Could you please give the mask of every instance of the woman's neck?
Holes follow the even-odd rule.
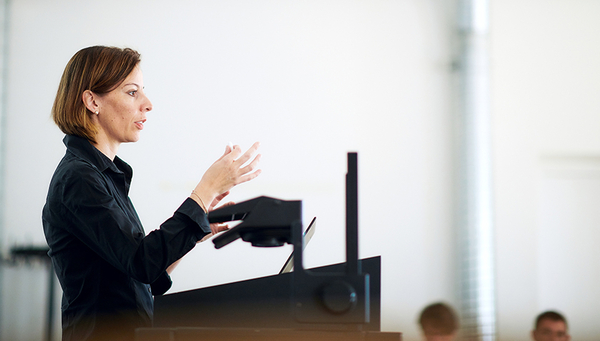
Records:
[[[96,142],[91,144],[95,145],[93,146],[96,148],[106,156],[112,161],[114,161],[114,159],[117,153],[119,145],[119,143],[111,143],[110,141],[100,134],[99,133],[96,137]]]

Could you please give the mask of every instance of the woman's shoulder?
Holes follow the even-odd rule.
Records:
[[[83,159],[70,156],[68,152],[56,168],[49,185],[46,201],[47,206],[44,210],[45,214],[61,214],[65,209],[72,210],[79,206],[89,204],[101,198],[108,197],[110,193],[107,183],[102,174],[97,167]]]
[[[75,186],[88,186],[92,184],[96,185],[100,182],[102,182],[102,177],[101,173],[97,167],[89,162],[81,158],[79,158],[71,154],[67,153],[58,165],[55,171],[50,184],[50,189],[54,188],[56,189],[60,188],[65,189]]]
[[[63,158],[57,167],[55,174],[59,173],[63,176],[71,176],[77,178],[85,175],[98,174],[99,172],[98,168],[94,165],[88,161],[82,158],[76,156],[68,152]]]

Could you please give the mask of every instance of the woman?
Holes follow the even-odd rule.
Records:
[[[228,228],[220,225],[209,225],[207,215],[229,192],[235,185],[248,181],[259,175],[260,170],[256,170],[260,155],[252,158],[258,147],[257,142],[243,155],[239,146],[227,147],[224,155],[209,168],[191,194],[167,221],[146,236],[128,194],[133,169],[116,155],[121,142],[137,142],[152,105],[144,92],[143,76],[139,66],[141,56],[134,50],[100,46],[84,48],[74,55],[65,68],[52,110],[52,116],[55,122],[66,135],[64,140],[67,150],[52,178],[42,216],[44,231],[50,250],[49,254],[63,290],[62,313],[63,340],[133,340],[135,328],[151,326],[153,310],[153,295],[163,294],[172,286],[169,274],[180,259],[205,237]]]

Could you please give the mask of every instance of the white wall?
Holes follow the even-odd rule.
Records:
[[[148,231],[157,227],[183,201],[205,170],[220,154],[229,140],[246,148],[256,140],[262,141],[262,176],[236,189],[231,198],[238,201],[261,195],[303,200],[305,221],[316,215],[319,221],[318,231],[306,252],[307,267],[344,261],[344,179],[347,151],[359,152],[360,257],[383,256],[382,330],[403,332],[407,340],[419,339],[415,321],[421,307],[437,299],[454,302],[454,245],[452,239],[452,124],[450,108],[450,1],[183,1],[103,1],[99,2],[11,0],[7,115],[6,194],[3,248],[18,244],[44,244],[39,216],[52,172],[64,152],[61,134],[48,117],[60,75],[69,58],[82,47],[99,44],[135,47],[142,53],[146,90],[154,104],[140,142],[122,147],[119,154],[136,169],[131,196]],[[240,241],[216,251],[210,242],[195,248],[174,273],[175,291],[276,273],[291,250],[287,247],[273,250],[256,249]],[[38,340],[42,327],[24,329],[14,308],[42,323],[42,304],[17,290],[19,282],[7,270],[3,281],[2,340]],[[45,282],[38,283],[39,290],[45,293]],[[22,275],[34,281],[37,275]]]
[[[600,302],[596,289],[600,283],[598,239],[598,194],[600,143],[600,62],[600,3],[596,1],[524,1],[504,0],[492,2],[491,34],[493,119],[495,164],[498,327],[501,340],[528,340],[527,332],[532,329],[533,317],[542,310],[555,309],[564,312],[569,319],[573,340],[598,340],[600,329],[595,320]]]
[[[307,267],[343,261],[344,181],[346,151],[359,151],[360,229],[360,256],[383,256],[382,330],[403,332],[406,340],[419,340],[416,317],[423,306],[439,298],[456,303],[453,215],[452,91],[450,87],[452,0],[356,1],[130,1],[12,0],[10,17],[7,113],[6,201],[2,251],[13,245],[44,243],[39,216],[51,174],[64,152],[61,134],[48,117],[62,68],[76,51],[91,44],[131,46],[142,52],[146,89],[155,106],[139,143],[122,146],[120,155],[135,168],[132,198],[148,231],[170,215],[230,140],[246,148],[255,140],[262,141],[262,176],[237,188],[231,198],[238,201],[261,195],[303,200],[305,221],[318,215],[319,228],[305,255]],[[544,309],[561,309],[569,319],[574,340],[597,340],[600,328],[593,319],[600,300],[596,289],[599,283],[597,233],[600,169],[600,63],[600,2],[580,0],[491,1],[491,46],[496,239],[497,308],[499,340],[528,340],[534,316]],[[193,249],[174,274],[174,291],[276,273],[291,249],[258,250],[238,241],[218,251],[208,242]],[[45,269],[37,266],[3,269],[1,340],[38,340],[43,333]]]

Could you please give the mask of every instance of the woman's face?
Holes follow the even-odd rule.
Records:
[[[146,121],[146,113],[153,109],[150,101],[146,96],[144,92],[143,75],[138,65],[118,87],[106,94],[100,96],[98,115],[98,122],[100,126],[100,133],[105,135],[108,143],[113,144],[119,144],[125,142],[135,142],[139,140],[139,135]]]

